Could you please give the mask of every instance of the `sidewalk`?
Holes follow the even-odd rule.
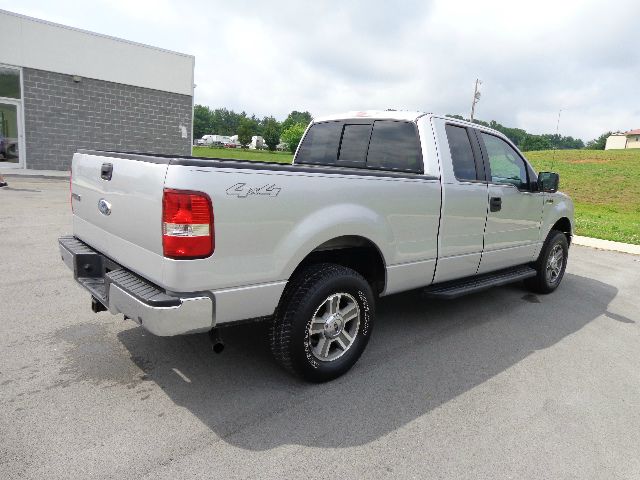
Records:
[[[69,171],[47,170],[37,170],[17,168],[0,168],[0,175],[6,178],[17,177],[33,177],[38,178],[61,179],[69,179]]]
[[[632,254],[640,255],[640,245],[631,244],[599,239],[574,235],[572,239],[572,244],[604,250],[615,251]]]

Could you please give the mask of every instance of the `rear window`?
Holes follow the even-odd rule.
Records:
[[[300,163],[341,166],[364,167],[375,169],[420,172],[422,165],[421,151],[416,126],[410,122],[387,120],[376,120],[373,124],[365,122],[351,123],[347,121],[317,123],[311,126],[304,139],[297,154],[296,162]]]
[[[297,155],[296,161],[300,163],[307,163],[328,165],[332,165],[336,163],[339,142],[342,129],[342,122],[326,122],[312,125],[306,135]]]
[[[371,124],[344,124],[338,157],[338,164],[348,163],[355,166],[364,166],[366,160],[367,150],[371,133]]]
[[[367,166],[373,168],[409,171],[419,171],[421,166],[421,152],[416,129],[413,123],[393,121],[375,121],[371,138],[367,159]]]

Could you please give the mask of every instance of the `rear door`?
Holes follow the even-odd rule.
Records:
[[[483,273],[532,261],[535,252],[540,241],[540,229],[543,205],[543,195],[532,188],[536,181],[535,174],[517,150],[502,138],[485,132],[477,131],[487,169],[489,202],[489,208],[484,239],[484,250],[478,273]]]
[[[441,219],[438,242],[438,259],[434,282],[440,282],[476,274],[483,250],[483,237],[487,214],[488,194],[485,172],[479,145],[473,128],[443,119],[433,118],[436,128],[442,172],[443,196]]]

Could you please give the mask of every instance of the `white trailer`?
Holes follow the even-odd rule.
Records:
[[[264,140],[262,136],[252,136],[250,145],[249,146],[250,149],[259,149],[263,148],[265,144]]]
[[[202,138],[204,144],[207,145],[212,145],[216,144],[223,145],[228,143],[231,141],[229,136],[212,134],[210,135],[204,135]]]

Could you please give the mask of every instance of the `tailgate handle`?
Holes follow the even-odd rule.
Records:
[[[113,165],[110,163],[103,163],[101,167],[101,178],[104,180],[110,181],[112,179]]]
[[[492,212],[496,212],[501,210],[502,205],[502,201],[501,197],[491,197],[490,200],[490,211]]]

